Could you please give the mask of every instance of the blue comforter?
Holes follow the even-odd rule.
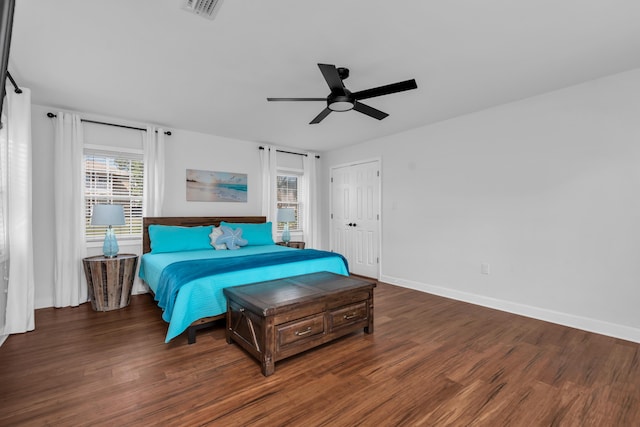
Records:
[[[196,320],[226,313],[226,299],[222,290],[227,287],[323,271],[327,271],[348,276],[348,269],[342,256],[329,252],[295,249],[273,244],[262,246],[247,246],[234,251],[226,250],[217,251],[213,249],[170,253],[147,253],[142,256],[139,273],[140,278],[146,282],[154,293],[156,300],[162,299],[163,312],[162,319],[169,323],[165,342],[168,342],[182,333]],[[183,266],[189,276],[179,279],[181,283],[163,285],[164,290],[160,291],[160,279],[166,269],[167,277],[180,275],[173,269],[180,269],[179,264]],[[231,265],[241,258],[245,258],[248,268],[228,272],[226,265]],[[270,258],[274,265],[257,266],[254,257],[262,254],[274,254],[270,257],[262,257],[263,260]],[[203,269],[193,268],[195,260],[203,260],[208,267]],[[316,257],[313,252],[323,252],[322,257]],[[217,262],[207,263],[214,258]],[[164,294],[160,299],[159,294]]]
[[[282,264],[323,258],[338,257],[343,261],[348,272],[348,262],[341,254],[311,249],[285,252],[266,253],[240,256],[231,258],[217,259],[200,259],[177,262],[168,266],[162,271],[158,285],[156,295],[159,307],[165,311],[165,315],[171,318],[175,301],[180,288],[193,280],[208,276],[253,268],[258,268]]]

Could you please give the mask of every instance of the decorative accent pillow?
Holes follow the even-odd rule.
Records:
[[[223,232],[220,227],[213,227],[211,234],[209,235],[210,239],[211,246],[212,246],[217,250],[227,250],[227,248],[226,244],[222,243],[223,244],[216,244],[216,242],[217,238],[221,236]]]
[[[271,245],[275,244],[272,235],[272,222],[260,223],[229,223],[222,221],[219,226],[225,226],[235,230],[239,228],[243,229],[243,236],[247,241],[249,246],[262,245]]]
[[[234,230],[226,226],[222,226],[218,227],[222,230],[222,235],[216,239],[216,244],[225,244],[229,250],[234,250],[239,249],[239,247],[247,245],[247,240],[242,238],[242,229],[238,228]]]
[[[170,226],[158,225],[154,224],[149,226],[148,230],[150,240],[151,252],[156,253],[176,252],[207,249],[211,249],[209,235],[212,230],[213,226],[196,226],[192,227]]]

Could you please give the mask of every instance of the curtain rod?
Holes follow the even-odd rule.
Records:
[[[9,72],[7,70],[7,76],[14,87],[14,91],[19,94],[23,92],[22,89],[20,89],[15,81]]]
[[[290,154],[303,156],[308,157],[308,155],[304,153],[299,153],[288,151],[276,149],[276,152],[285,153]],[[263,146],[258,146],[259,150],[263,150],[266,148]],[[317,159],[321,158],[320,157],[318,154],[314,157]]]
[[[142,128],[124,125],[109,123],[85,119],[81,119],[82,122],[105,125],[136,130],[146,131],[146,129]],[[53,118],[58,116],[50,112],[48,112],[46,117]],[[164,134],[169,136],[172,134],[171,131],[165,131]]]

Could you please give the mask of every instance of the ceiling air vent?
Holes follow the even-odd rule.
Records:
[[[209,19],[213,19],[217,13],[223,1],[224,0],[182,0],[182,9],[192,13]]]

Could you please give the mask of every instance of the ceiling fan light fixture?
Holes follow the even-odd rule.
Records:
[[[348,93],[345,95],[336,95],[332,94],[328,97],[327,101],[327,105],[329,109],[333,111],[340,112],[348,111],[354,108],[355,102],[348,91],[344,91]]]
[[[336,101],[328,104],[328,108],[333,111],[341,112],[348,111],[354,108],[354,104],[352,102],[346,101]]]

